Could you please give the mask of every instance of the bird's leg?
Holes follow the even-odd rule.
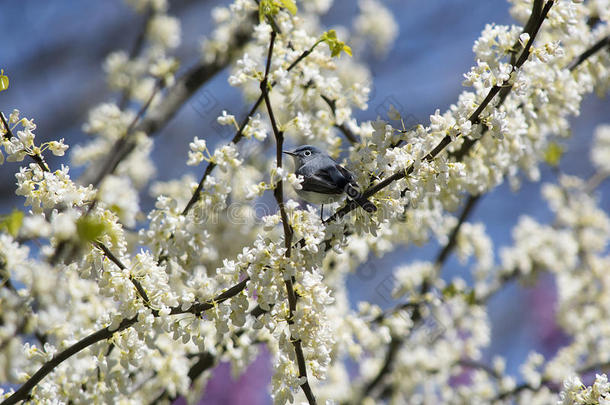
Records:
[[[323,221],[323,210],[324,204],[321,204],[320,217],[321,221]]]

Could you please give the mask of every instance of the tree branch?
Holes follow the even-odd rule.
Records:
[[[340,124],[335,123],[335,127],[339,129],[344,135],[349,142],[353,144],[358,143],[358,138],[344,123]],[[322,98],[327,104],[330,108],[332,113],[336,118],[336,100],[332,100],[326,96],[322,94]]]
[[[40,381],[61,363],[82,350],[100,341],[108,339],[115,333],[128,328],[137,322],[137,316],[132,318],[123,320],[117,329],[111,332],[108,327],[95,332],[54,356],[51,360],[47,362],[16,391],[11,396],[1,403],[1,405],[11,405],[23,400],[27,400],[30,392]]]
[[[266,105],[269,117],[276,141],[276,164],[278,169],[282,168],[283,143],[284,139],[283,133],[278,126],[273,111],[269,95],[268,78],[275,40],[277,33],[272,29],[265,71],[265,75],[260,85],[262,95]],[[280,179],[276,185],[274,191],[274,196],[280,211],[283,226],[285,247],[286,248],[285,257],[290,258],[291,254],[293,231],[290,225],[285,209],[283,197],[283,181]],[[291,340],[295,349],[295,353],[299,372],[299,377],[306,379],[301,387],[310,405],[316,405],[316,400],[308,381],[306,366],[301,339],[294,339],[291,335]],[[285,283],[289,307],[289,316],[287,320],[289,325],[293,325],[297,302],[297,296],[294,290],[293,277],[285,279]]]
[[[610,46],[610,35],[604,37],[577,57],[571,62],[570,62],[566,68],[572,71],[574,70],[590,57],[607,46]]]
[[[469,195],[469,196],[459,217],[458,222],[451,232],[448,242],[439,253],[435,261],[436,268],[440,268],[443,266],[452,250],[454,249],[457,241],[457,237],[462,226],[474,209],[477,203],[480,199],[481,195]]]
[[[585,61],[606,46],[610,46],[610,35],[600,39],[600,40],[571,61],[565,68],[573,71]],[[459,150],[452,153],[452,155],[456,161],[461,161],[465,155],[469,152],[476,142],[480,139],[466,138]],[[510,90],[510,88],[508,88],[501,93],[501,97],[498,106],[502,105]],[[485,128],[482,135],[484,135],[488,128]]]
[[[413,163],[407,168],[395,173],[378,183],[368,188],[363,194],[363,198],[369,198],[379,191],[396,181],[406,177],[412,173],[414,169]],[[513,71],[523,65],[529,55],[529,51],[543,22],[554,3],[554,0],[548,0],[544,7],[539,20],[534,28],[533,33],[519,59],[513,67]],[[468,119],[473,124],[478,123],[480,115],[502,88],[509,85],[509,80],[504,81],[501,85],[496,85],[491,88],[483,101]],[[356,208],[358,204],[350,200],[347,204],[324,221],[324,225],[340,219]],[[450,136],[446,135],[423,159],[427,161],[433,161],[440,152],[444,150],[452,141]]]
[[[365,386],[363,397],[369,394],[382,380],[385,375],[390,372],[397,352],[404,339],[397,337],[393,337],[389,345],[383,365],[377,374],[370,383]],[[511,72],[520,67],[527,60],[531,46],[543,22],[554,3],[554,0],[549,0],[545,5],[540,15],[539,19],[534,26],[529,40]],[[395,173],[389,177],[366,190],[363,194],[364,199],[370,197],[393,182],[403,178],[411,174],[414,169],[413,163],[406,170]],[[473,124],[478,123],[480,115],[504,86],[508,86],[508,80],[503,82],[500,86],[497,85],[492,87],[483,101],[475,111],[469,116],[469,121]],[[451,143],[451,137],[447,135],[423,158],[428,161],[432,161],[445,147]],[[341,218],[359,205],[351,201],[342,208],[336,212],[323,223],[327,224]],[[462,213],[465,219],[476,201],[473,200],[467,205]],[[442,263],[446,258],[449,252],[445,253],[442,250],[437,259],[437,263]],[[413,315],[414,322],[422,317],[418,305]],[[429,287],[427,283],[422,283],[421,289],[423,294]],[[458,227],[456,227],[454,239],[457,235]],[[536,3],[534,3],[534,8],[533,13],[535,13]]]
[[[117,152],[132,142],[135,148],[135,142],[131,137],[138,122],[146,112],[150,106],[154,98],[163,86],[163,79],[158,79],[151,94],[145,103],[141,107],[136,115],[126,130],[125,134],[115,142],[113,149]],[[105,162],[97,176],[91,182],[95,189],[99,186],[105,177],[113,173],[126,155],[122,155],[118,153],[111,153],[109,157]],[[92,206],[94,206],[97,199],[93,202]]]
[[[112,331],[107,327],[93,333],[79,341],[63,351],[55,355],[52,359],[47,362],[16,391],[0,405],[11,405],[28,398],[30,392],[38,383],[58,366],[73,355],[90,346],[96,343],[110,338],[114,333],[122,331],[134,325],[137,321],[137,315],[132,318],[123,319],[117,328]],[[169,315],[174,315],[190,313],[200,317],[203,312],[212,308],[216,305],[238,294],[244,290],[250,278],[248,277],[239,283],[230,288],[209,301],[201,303],[195,303],[185,310],[181,304],[172,308]],[[153,316],[159,316],[159,311],[153,310]]]
[[[440,270],[441,269],[452,251],[455,248],[459,231],[470,215],[482,195],[474,196],[470,195],[458,219],[458,222],[451,232],[448,242],[439,252],[435,260],[435,269]],[[380,323],[388,316],[405,309],[416,309],[425,302],[420,301],[406,301],[384,311],[373,319],[372,322],[376,323]],[[427,279],[422,282],[422,291],[427,291],[430,287],[429,281]]]
[[[156,12],[153,8],[149,6],[146,11],[142,22],[141,27],[129,53],[129,59],[131,60],[137,57],[141,52],[144,46],[146,34],[148,29],[149,24],[152,18],[156,13]],[[119,109],[123,110],[126,106],[129,100],[129,89],[127,88],[122,91],[118,104]]]
[[[113,262],[120,269],[125,271],[126,267],[110,250],[107,246],[100,242],[95,242],[94,245],[103,252],[105,256]],[[150,307],[150,302],[147,294],[140,282],[130,273],[129,275],[129,279],[134,286],[147,307]]]

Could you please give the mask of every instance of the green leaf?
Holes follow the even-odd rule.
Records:
[[[329,30],[322,35],[321,40],[327,44],[331,53],[331,57],[340,56],[341,52],[344,52],[350,56],[352,56],[352,52],[351,48],[342,41],[337,38],[335,30]]]
[[[452,283],[448,285],[442,290],[442,293],[443,297],[448,298],[454,297],[456,295],[458,291],[454,284]]]
[[[279,7],[276,5],[274,0],[261,0],[259,4],[259,21],[261,22],[265,20],[267,16],[271,17],[276,14],[279,10]]]
[[[556,142],[553,142],[548,145],[544,155],[544,160],[551,166],[557,167],[564,152],[564,148]]]
[[[292,15],[295,15],[297,12],[297,8],[296,4],[294,0],[280,0],[280,1],[284,8],[288,10]]]
[[[466,302],[471,306],[476,305],[477,303],[477,301],[474,289],[472,289],[466,296]]]
[[[294,0],[261,0],[259,4],[259,21],[263,21],[267,18],[271,18],[279,12],[280,8],[284,8],[288,10],[291,14],[295,15],[297,11],[297,7]]]
[[[9,80],[8,76],[4,75],[4,69],[0,70],[0,92],[5,90],[8,89],[9,85]]]
[[[0,217],[0,230],[6,230],[11,236],[16,237],[22,225],[24,214],[22,211],[14,209],[11,214]]]
[[[351,57],[352,55],[352,51],[350,46],[344,44],[343,49],[343,51]]]
[[[97,219],[89,217],[80,217],[76,223],[78,236],[81,241],[91,242],[96,240],[105,233],[106,227],[105,223]]]

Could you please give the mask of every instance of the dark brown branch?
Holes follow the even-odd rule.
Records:
[[[283,132],[279,128],[272,107],[269,95],[270,87],[268,83],[268,78],[275,40],[277,34],[275,30],[272,30],[266,64],[265,73],[264,77],[260,85],[261,91],[268,113],[272,128],[276,141],[276,168],[282,168],[283,145],[284,137]],[[283,182],[281,178],[275,186],[274,195],[277,204],[281,215],[284,234],[284,241],[286,250],[285,257],[290,258],[291,254],[293,231],[290,225],[284,204],[283,193]],[[316,405],[316,400],[309,384],[305,359],[302,347],[302,343],[300,339],[294,339],[291,335],[297,361],[297,365],[299,370],[299,377],[305,379],[301,387],[310,405]],[[286,289],[289,306],[289,315],[287,321],[290,326],[294,324],[294,316],[296,312],[297,300],[297,296],[294,290],[293,278],[288,278],[285,282]]]
[[[497,372],[493,368],[486,364],[470,359],[460,359],[457,364],[464,368],[477,369],[482,370],[491,376],[497,379],[501,379],[502,375]]]
[[[344,135],[349,142],[353,144],[358,143],[358,139],[356,135],[345,125],[345,123],[339,125],[335,123],[335,127],[339,129]],[[336,116],[336,100],[332,100],[326,96],[322,95],[322,99],[327,103],[331,110],[334,116]]]
[[[402,339],[397,337],[393,337],[388,348],[383,365],[375,377],[365,387],[363,397],[371,393],[376,386],[380,384],[386,374],[390,372],[397,353],[399,348],[402,344]],[[545,5],[538,20],[532,30],[532,34],[518,60],[513,67],[513,71],[521,66],[527,59],[533,42],[543,22],[554,3],[553,0],[548,0]],[[401,179],[411,174],[415,168],[411,164],[406,170],[395,173],[389,177],[366,190],[363,194],[364,198],[370,197],[393,182]],[[508,81],[504,81],[500,86],[493,86],[483,101],[475,111],[469,116],[469,121],[473,124],[478,123],[480,115],[504,86],[508,86]],[[451,137],[447,135],[423,158],[428,161],[432,161],[445,147],[451,143]],[[351,201],[326,220],[324,224],[340,219],[359,205]],[[418,306],[415,310],[413,316],[414,322],[421,320],[421,313]],[[421,289],[423,294],[429,287],[427,283],[423,283]],[[535,3],[533,13],[535,12],[536,5]]]
[[[440,268],[443,266],[449,255],[454,248],[456,244],[458,235],[461,227],[470,215],[482,195],[469,195],[469,196],[459,217],[458,222],[450,234],[448,242],[439,253],[435,261],[436,268]]]
[[[141,27],[129,53],[129,59],[132,60],[136,58],[141,52],[144,47],[145,39],[148,28],[152,17],[156,14],[153,8],[149,6],[146,11],[142,22]],[[129,88],[127,88],[122,91],[118,104],[119,109],[123,110],[126,106],[129,100]]]
[[[585,61],[589,58],[594,55],[605,47],[610,45],[610,36],[606,36],[600,40],[581,54],[573,59],[565,68],[573,71]],[[468,138],[465,139],[460,149],[452,153],[452,155],[457,161],[461,161],[465,155],[469,152],[480,137],[478,139]],[[501,93],[498,106],[502,105],[511,88],[508,88]],[[484,134],[486,132],[486,128],[483,133]]]
[[[112,331],[107,327],[95,332],[54,356],[51,360],[47,362],[33,375],[16,391],[8,398],[0,404],[2,405],[11,405],[27,399],[31,390],[45,377],[64,361],[84,349],[96,343],[110,338],[114,333],[119,332],[135,324],[137,320],[137,316],[132,318],[123,320],[119,325],[117,329]]]
[[[106,257],[110,260],[118,267],[122,270],[126,270],[126,266],[111,252],[107,246],[100,242],[97,242],[93,244],[103,252]],[[150,302],[147,294],[140,282],[130,273],[129,278],[138,293],[143,300],[146,306],[150,306]]]
[[[382,367],[374,378],[366,385],[364,389],[364,393],[363,397],[368,396],[381,381],[385,375],[389,373],[394,360],[398,351],[402,345],[404,339],[393,336],[389,344],[384,361],[384,362]]]
[[[250,277],[246,277],[246,278],[237,284],[228,289],[224,292],[218,295],[210,301],[199,303],[195,303],[185,310],[179,305],[171,309],[170,314],[175,315],[187,313],[191,313],[199,317],[203,314],[202,313],[212,308],[216,305],[225,301],[235,296],[245,289],[246,285],[250,281]]]
[[[124,319],[115,330],[111,330],[107,327],[95,332],[79,341],[63,351],[55,355],[51,360],[47,362],[16,391],[0,405],[10,405],[27,399],[31,390],[45,377],[64,361],[84,349],[100,341],[108,339],[115,333],[126,329],[134,325],[137,321],[137,315],[136,317]],[[248,277],[239,283],[207,302],[193,304],[187,309],[182,309],[182,305],[171,308],[170,315],[176,315],[180,314],[191,313],[199,317],[206,311],[212,308],[216,305],[238,294],[244,290],[250,278]],[[153,311],[153,316],[159,316],[158,311]]]
[[[508,283],[515,280],[519,277],[520,273],[518,267],[510,272],[502,275],[496,282],[495,286],[487,291],[483,296],[475,298],[475,304],[480,305],[485,304],[490,298],[498,292]]]
[[[126,130],[125,134],[116,142],[113,148],[115,150],[119,150],[129,143],[134,142],[131,138],[137,123],[149,108],[154,98],[162,88],[163,84],[163,80],[159,79],[156,83],[154,88],[151,94],[145,103],[141,107],[136,115]],[[111,154],[105,162],[97,177],[90,183],[96,188],[100,185],[104,178],[114,172],[124,157],[117,154]],[[95,204],[95,200],[92,205],[93,207]]]
[[[461,213],[458,219],[458,222],[451,232],[447,243],[439,252],[435,260],[435,267],[439,270],[442,268],[449,255],[456,246],[457,238],[460,229],[472,212],[480,198],[480,195],[474,196],[470,195],[467,200]],[[372,319],[372,323],[380,323],[388,316],[400,311],[408,309],[416,309],[425,302],[418,301],[406,301],[384,311],[376,317]],[[427,291],[430,287],[428,280],[424,280],[422,287],[422,291]]]
[[[195,203],[201,198],[201,193],[203,190],[203,186],[206,179],[211,173],[216,166],[216,163],[209,161],[203,175],[196,189],[193,193],[189,201],[182,212],[183,216],[187,214]],[[232,144],[236,144],[242,140],[243,136],[243,132],[250,119],[263,101],[263,96],[261,95],[253,105],[249,112],[240,124],[239,128],[235,134],[231,141]]]
[[[610,34],[600,40],[568,64],[567,68],[571,71],[575,70],[576,68],[590,57],[607,46],[610,46]]]

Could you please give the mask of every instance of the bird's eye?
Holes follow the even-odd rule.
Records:
[[[307,149],[304,153],[305,156],[310,156],[311,154],[312,153],[308,150]]]

